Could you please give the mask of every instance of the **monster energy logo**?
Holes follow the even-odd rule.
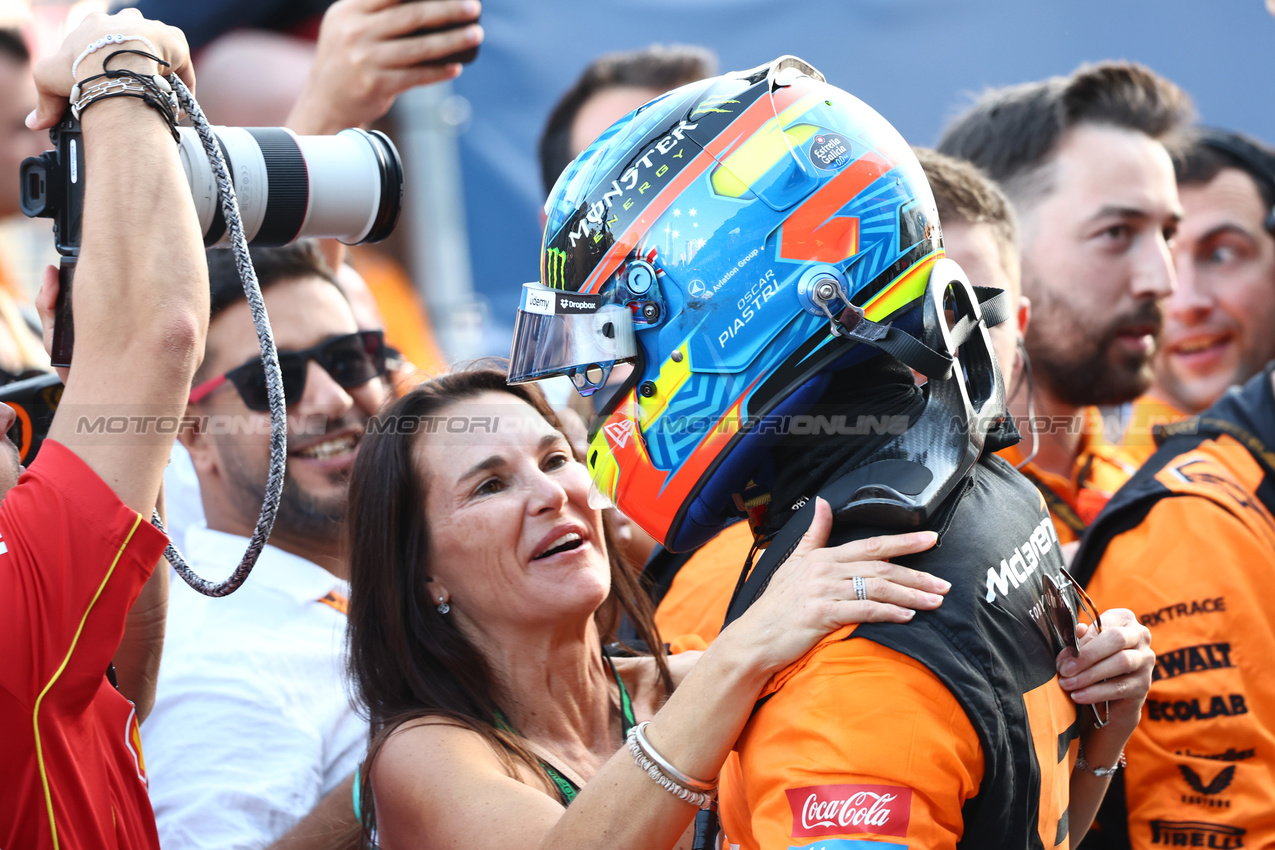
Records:
[[[566,289],[565,270],[567,255],[562,249],[552,248],[545,251],[545,260],[544,285],[553,288]]]
[[[724,107],[731,104],[739,105],[739,100],[730,99],[724,95],[720,95],[707,98],[692,112],[691,118],[707,113],[718,113],[729,114],[733,111]]]

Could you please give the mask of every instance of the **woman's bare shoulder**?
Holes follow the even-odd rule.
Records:
[[[372,787],[375,793],[377,826],[386,847],[410,846],[419,843],[453,846],[465,843],[477,850],[487,850],[515,844],[520,829],[530,830],[529,834],[546,833],[563,811],[532,771],[513,768],[499,757],[488,738],[474,729],[448,718],[432,717],[405,722],[387,737],[372,766]],[[517,812],[527,816],[523,822],[491,820],[491,811]],[[492,834],[475,841],[473,825],[488,820]]]
[[[381,748],[375,763],[375,773],[396,777],[421,771],[422,765],[428,765],[430,771],[446,771],[453,769],[480,773],[490,769],[507,775],[502,762],[488,740],[476,730],[447,717],[432,716],[407,721],[390,733]]]

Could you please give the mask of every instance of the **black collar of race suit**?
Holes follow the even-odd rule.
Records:
[[[801,493],[789,504],[771,504],[763,532],[770,543],[756,569],[742,573],[730,605],[727,623],[742,614],[768,584],[771,575],[792,553],[811,521],[817,496],[830,502],[835,522],[902,532],[927,527],[968,475],[986,447],[986,433],[994,432],[1001,443],[1009,433],[992,421],[973,421],[992,413],[998,421],[1005,419],[1003,386],[985,335],[963,366],[970,375],[952,374],[957,351],[983,329],[1008,320],[1014,313],[1004,290],[971,286],[954,262],[948,267],[935,267],[922,302],[924,337],[946,349],[944,353],[895,327],[866,320],[859,310],[843,311],[840,317],[830,319],[833,332],[873,346],[929,378],[918,410],[902,392],[893,400],[906,420],[903,429],[890,439],[859,445],[830,465],[812,464],[822,479],[814,493]],[[941,327],[949,286],[959,318],[951,328]],[[982,384],[981,401],[972,407],[971,393],[975,382]]]

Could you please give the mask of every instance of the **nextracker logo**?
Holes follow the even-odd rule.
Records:
[[[906,837],[910,817],[911,789],[897,786],[860,784],[845,784],[802,787],[785,790],[793,817],[792,833],[793,838],[867,833],[898,837]]]

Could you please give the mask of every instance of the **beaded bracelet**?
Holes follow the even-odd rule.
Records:
[[[135,54],[154,61],[161,66],[168,66],[167,62],[151,54],[139,50],[123,49],[112,53],[104,60],[104,72],[86,78],[73,86],[70,95],[72,113],[78,119],[87,107],[98,101],[115,97],[133,97],[141,100],[147,105],[161,114],[174,137],[180,143],[180,136],[177,129],[179,114],[179,105],[171,84],[160,74],[143,74],[127,69],[110,69],[105,67],[112,59],[122,54]]]
[[[104,36],[89,44],[76,59],[72,66],[72,79],[78,79],[78,69],[82,61],[94,52],[112,44],[120,44],[128,42],[139,42],[145,45],[151,54],[159,53],[150,40],[142,36],[118,34]]]
[[[637,765],[656,783],[682,801],[701,809],[709,807],[715,798],[711,792],[695,791],[679,783],[664,773],[656,763],[649,758],[638,741],[639,726],[646,726],[645,722],[630,729],[627,738],[628,747]]]

